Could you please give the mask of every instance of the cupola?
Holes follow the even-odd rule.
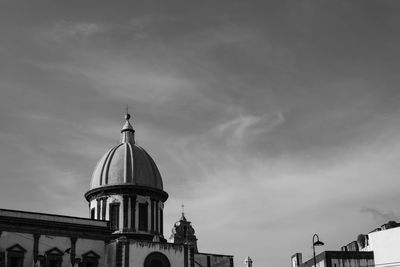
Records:
[[[130,121],[131,116],[127,113],[125,116],[125,122],[121,130],[121,136],[120,143],[112,148],[106,153],[101,158],[94,169],[90,186],[90,190],[84,195],[89,203],[90,217],[97,220],[109,220],[115,235],[124,235],[130,238],[152,240],[155,236],[163,240],[163,203],[167,200],[168,195],[163,189],[163,182],[159,171],[154,161],[146,151],[135,143],[135,131]]]

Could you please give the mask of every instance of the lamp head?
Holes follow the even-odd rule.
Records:
[[[323,246],[324,244],[322,241],[318,240],[312,244],[314,245],[312,246]]]

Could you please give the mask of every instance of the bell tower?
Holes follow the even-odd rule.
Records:
[[[184,214],[183,205],[182,206],[182,212],[180,220],[174,224],[172,231],[172,234],[170,238],[171,241],[176,244],[184,244],[191,245],[196,253],[198,252],[197,243],[197,239],[195,235],[195,231],[191,224],[191,222],[187,220]]]

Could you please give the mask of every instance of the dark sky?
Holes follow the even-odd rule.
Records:
[[[292,253],[303,252],[303,260],[311,257],[312,234],[318,233],[326,245],[324,249],[335,250],[389,220],[399,220],[400,124],[400,34],[400,1],[297,1],[98,1],[0,1],[0,200],[2,208],[37,211],[87,217],[88,211],[83,195],[88,188],[92,172],[98,159],[118,142],[127,103],[133,116],[138,143],[146,149],[158,165],[170,197],[166,204],[165,236],[179,217],[180,205],[184,202],[187,217],[195,227],[200,250],[205,252],[235,254],[235,266],[243,266],[244,257],[251,256],[255,266],[289,266]]]

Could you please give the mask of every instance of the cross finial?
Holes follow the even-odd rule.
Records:
[[[181,215],[181,220],[186,221],[186,219],[184,213],[184,204],[181,205],[181,209],[182,213],[181,211],[182,217]]]
[[[125,118],[127,120],[129,120],[131,116],[130,117],[129,111],[129,107],[130,106],[126,105],[126,109]]]

